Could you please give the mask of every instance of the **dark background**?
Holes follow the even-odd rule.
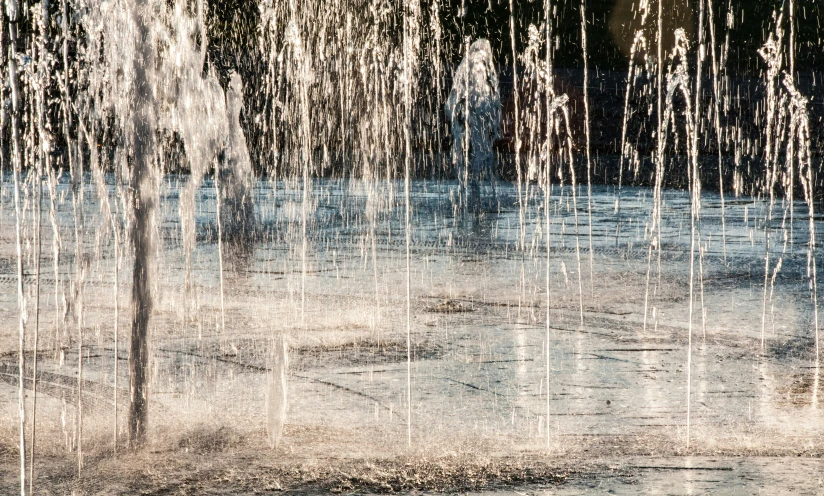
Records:
[[[462,57],[463,39],[489,38],[500,76],[502,102],[504,107],[503,139],[497,144],[499,171],[504,178],[513,178],[514,93],[510,18],[514,18],[516,51],[523,53],[529,24],[541,24],[547,4],[540,1],[513,0],[511,11],[509,1],[485,0],[440,1],[437,10],[443,34],[442,49],[443,78],[441,95],[435,93],[431,68],[433,46],[427,30],[433,10],[431,1],[421,1],[422,25],[421,67],[417,122],[433,122],[431,113],[437,113],[436,125],[417,125],[412,148],[427,151],[432,158],[415,162],[415,175],[422,177],[449,176],[452,172],[448,159],[449,135],[441,107],[451,85],[451,73]],[[755,185],[763,170],[758,150],[763,149],[764,60],[756,53],[776,26],[774,12],[788,7],[779,1],[715,0],[712,7],[717,46],[728,46],[728,58],[721,71],[728,85],[723,89],[729,110],[721,122],[725,129],[739,128],[750,153],[735,167],[743,167],[748,183]],[[596,160],[595,178],[602,182],[616,182],[630,46],[635,32],[641,28],[639,0],[586,0],[590,120],[593,156]],[[217,0],[208,2],[207,23],[209,38],[207,66],[215,68],[225,86],[232,71],[240,72],[245,84],[245,109],[241,117],[255,169],[262,174],[270,171],[270,147],[254,117],[267,114],[265,75],[266,51],[280,48],[260,46],[258,38],[260,20],[257,0]],[[563,0],[550,3],[554,42],[552,52],[556,92],[569,95],[575,151],[579,157],[584,148],[583,93],[583,56],[581,48],[581,4],[577,1]],[[824,108],[820,86],[824,57],[821,44],[822,4],[809,0],[800,0],[795,2],[795,74],[797,87],[808,97],[813,150],[817,160],[824,143]],[[663,0],[664,52],[669,51],[675,27],[684,27],[691,42],[690,65],[695,66],[698,0]],[[658,4],[651,0],[647,23],[649,52],[654,55]],[[24,7],[20,26],[22,51],[27,51],[33,39],[31,18]],[[53,53],[60,53],[60,2],[52,1]],[[394,28],[386,33],[400,42],[402,13],[398,1],[385,3],[394,15]],[[712,133],[702,128],[701,153],[710,158],[717,152]],[[56,83],[50,87],[54,128],[60,123],[60,93]],[[710,56],[705,60],[702,101],[711,102]],[[70,59],[75,60],[84,35],[75,23],[71,39]],[[652,144],[650,128],[640,129],[638,148],[648,153]],[[717,166],[708,165],[702,173],[710,187],[717,182]],[[652,172],[646,162],[638,178],[631,179],[639,184],[648,183]],[[722,152],[729,161],[735,153],[736,143],[727,138]],[[684,186],[686,174],[669,174],[670,186]],[[168,160],[169,168],[185,172],[185,160]],[[345,164],[318,174],[348,174]],[[185,152],[171,140],[168,147],[177,159]],[[57,156],[65,146],[60,132],[55,132]],[[314,3],[304,2],[316,9],[329,9],[327,4],[320,0]],[[99,137],[102,146],[117,138],[113,135]],[[63,70],[59,57],[52,68],[57,75]],[[349,7],[369,3],[355,0],[343,3]],[[523,74],[523,64],[517,63],[517,70]],[[786,39],[790,26],[785,18]]]
[[[590,118],[593,156],[597,158],[596,177],[600,182],[617,182],[617,164],[630,48],[636,30],[640,28],[639,0],[586,0]],[[527,28],[531,23],[539,24],[544,18],[545,2],[513,0],[513,11],[508,1],[486,0],[453,1],[439,3],[444,65],[443,101],[451,84],[451,72],[461,59],[463,37],[490,39],[499,72],[504,112],[504,139],[497,143],[500,173],[506,178],[514,177],[512,154],[513,121],[512,48],[510,38],[510,17],[514,17],[517,52],[521,53],[525,47]],[[771,1],[739,0],[716,0],[712,6],[717,47],[727,46],[728,58],[721,72],[728,82],[725,90],[729,110],[722,119],[724,127],[737,126],[742,128],[742,141],[751,140],[756,150],[762,148],[763,130],[758,126],[764,95],[764,73],[766,65],[757,52],[776,25],[774,13],[787,8],[787,4]],[[583,72],[580,1],[561,0],[552,2],[552,29],[555,39],[552,56],[556,91],[569,95],[577,154],[583,149]],[[210,60],[225,73],[232,68],[252,76],[259,68],[256,58],[247,55],[260,49],[253,41],[258,22],[258,11],[255,1],[229,0],[210,4]],[[808,97],[814,154],[818,154],[824,142],[820,82],[824,58],[821,45],[822,4],[804,0],[795,3],[795,74],[797,87]],[[674,28],[684,28],[691,42],[690,65],[695,66],[698,0],[663,0],[663,53],[671,49]],[[738,165],[746,179],[754,184],[763,173],[757,154],[744,157]],[[652,1],[647,21],[649,53],[656,54],[657,2]],[[419,176],[450,175],[449,163],[443,159],[439,163],[418,165],[416,172]],[[712,98],[710,59],[708,54],[704,66],[703,96],[707,106]],[[703,172],[709,188],[717,182],[717,166],[709,164]],[[701,139],[702,154],[714,156],[717,151],[713,139]],[[424,131],[429,134],[442,133],[440,142],[445,152],[450,139],[445,124],[441,129]],[[644,164],[637,183],[647,185],[652,173],[651,164]],[[421,4],[423,26],[428,26],[432,3],[424,0]],[[686,186],[687,174],[670,174],[670,186]],[[420,74],[421,84],[429,87],[422,98],[436,99],[426,74]],[[721,151],[730,161],[735,152],[734,143],[728,142]],[[418,139],[419,148],[432,147],[435,140],[429,136]],[[254,106],[254,96],[260,92],[250,83],[248,103]],[[649,150],[652,140],[638,143],[639,148]],[[785,40],[789,38],[789,22],[784,18]],[[424,35],[422,51],[426,57],[428,40]],[[732,181],[730,165],[727,185]],[[641,134],[651,136],[649,128]],[[397,36],[401,32],[398,18]],[[519,61],[518,72],[524,71]],[[430,102],[429,108],[438,108]]]

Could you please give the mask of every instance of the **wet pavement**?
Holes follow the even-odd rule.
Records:
[[[229,428],[254,444],[265,438],[266,388],[272,338],[283,333],[289,344],[288,410],[282,448],[298,457],[390,457],[405,453],[409,425],[413,448],[437,455],[468,451],[494,456],[546,453],[551,459],[596,459],[601,467],[592,477],[576,476],[561,486],[520,488],[510,494],[578,494],[584,492],[624,494],[740,494],[821,493],[821,451],[824,416],[818,399],[824,391],[816,367],[813,310],[807,273],[809,224],[804,203],[793,205],[775,204],[770,231],[765,230],[766,203],[752,198],[725,198],[723,224],[719,196],[704,194],[694,260],[692,319],[690,315],[690,209],[688,192],[666,192],[662,212],[662,250],[648,249],[653,193],[644,189],[593,188],[591,237],[586,189],[555,188],[552,193],[550,255],[547,263],[543,192],[533,185],[524,209],[525,229],[521,232],[516,190],[503,182],[480,220],[459,222],[449,200],[455,183],[414,182],[411,240],[411,366],[407,368],[406,260],[402,184],[382,185],[370,194],[364,182],[316,181],[303,256],[302,193],[284,184],[258,183],[256,205],[261,231],[245,253],[223,253],[223,298],[214,220],[214,188],[208,181],[199,192],[195,216],[200,236],[192,254],[191,291],[187,291],[175,184],[169,181],[162,197],[155,272],[156,304],[152,322],[152,425],[156,444],[167,444],[197,429]],[[51,263],[51,221],[44,215],[38,386],[38,445],[56,455],[76,446],[78,334],[83,330],[83,444],[91,451],[112,441],[114,407],[114,250],[107,233],[86,227],[81,244],[84,255],[76,258],[71,190],[65,185],[57,218],[63,243],[57,279]],[[12,208],[4,187],[0,252],[0,303],[0,438],[14,440],[17,329]],[[130,266],[126,258],[118,274],[119,332],[118,407],[120,436],[125,436]],[[102,225],[92,185],[88,186],[84,225]],[[770,264],[765,292],[766,232],[771,238]],[[411,385],[411,405],[407,401],[407,379]]]

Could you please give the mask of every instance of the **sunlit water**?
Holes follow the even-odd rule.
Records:
[[[286,439],[297,426],[320,426],[347,437],[355,427],[381,435],[361,442],[380,452],[392,448],[397,430],[405,425],[405,318],[403,209],[398,205],[385,211],[375,231],[377,261],[373,264],[369,226],[363,216],[365,198],[361,182],[316,181],[305,289],[299,248],[301,191],[280,188],[275,205],[272,182],[259,181],[255,189],[259,232],[247,253],[225,255],[223,309],[221,313],[214,188],[208,179],[195,196],[199,238],[192,256],[192,291],[186,292],[177,208],[180,178],[172,178],[163,187],[156,259],[157,302],[152,327],[151,420],[160,433],[174,425],[225,425],[249,433],[264,432],[267,372],[273,336],[285,335],[290,347],[289,389]],[[456,225],[449,197],[455,182],[413,182],[412,275],[412,429],[414,442],[464,443],[467,439],[493,439],[502,453],[545,443],[544,244],[540,195],[528,210],[527,251],[518,251],[518,210],[511,185],[498,184],[498,199],[474,225]],[[650,189],[623,189],[621,213],[615,213],[615,190],[598,186],[593,193],[593,279],[584,263],[583,327],[580,323],[574,221],[569,188],[555,188],[552,193],[551,271],[550,442],[555,449],[570,449],[568,438],[585,447],[591,439],[614,438],[623,446],[667,446],[683,443],[686,390],[685,364],[688,310],[689,192],[664,193],[660,280],[654,272],[646,329],[643,324],[647,265],[646,235],[652,204]],[[762,201],[743,197],[727,203],[726,266],[724,262],[717,195],[705,194],[703,292],[693,331],[693,443],[704,449],[803,449],[821,437],[811,330],[812,306],[806,279],[805,218],[796,218],[795,241],[782,254],[782,270],[769,294],[766,354],[760,353],[764,242]],[[54,311],[53,274],[44,269],[39,365],[43,380],[38,418],[43,445],[74,443],[78,325],[84,328],[84,430],[102,443],[112,422],[114,265],[112,243],[89,232],[82,237],[83,257],[64,249],[59,269],[58,303],[75,290],[75,264],[83,264],[83,322],[77,323],[75,309]],[[128,329],[129,263],[122,263],[119,276],[120,330]],[[58,216],[61,231],[69,238],[72,227],[70,184],[61,183]],[[16,357],[7,355],[3,371],[6,415],[12,415]],[[85,222],[93,223],[100,205],[88,184]],[[16,313],[14,291],[5,291],[1,305],[6,316]],[[5,346],[12,347],[14,319],[3,319]],[[3,234],[4,261],[12,256],[13,240]],[[9,224],[9,198],[4,196],[3,225]],[[127,367],[120,366],[120,385],[128,384]],[[17,278],[5,274],[1,282],[11,289]],[[128,352],[121,335],[120,354],[122,361]],[[398,184],[382,184],[385,194]],[[305,290],[305,317],[300,315]]]
[[[508,457],[523,452],[585,457],[707,455],[807,453],[822,442],[819,402],[818,219],[808,96],[796,87],[794,1],[774,14],[761,44],[749,48],[764,68],[757,101],[747,101],[726,69],[730,47],[714,17],[722,12],[709,0],[698,3],[697,26],[664,27],[663,3],[640,2],[629,57],[624,91],[622,115],[591,155],[586,4],[580,4],[583,89],[555,79],[555,8],[547,1],[540,20],[516,27],[516,7],[509,2],[512,61],[495,61],[487,40],[447,41],[437,1],[429,11],[411,0],[398,12],[378,2],[335,9],[267,0],[256,5],[260,24],[249,42],[262,49],[254,77],[246,80],[209,59],[208,4],[201,2],[105,2],[96,8],[61,1],[59,16],[42,1],[27,33],[17,33],[18,2],[8,0],[8,89],[9,172],[0,189],[0,334],[0,447],[18,445],[21,489],[25,490],[26,453],[76,457],[76,464],[148,437],[151,446],[188,450],[196,433],[240,437],[246,445],[312,456],[393,456],[431,447],[439,454],[467,451]],[[784,465],[754,461],[733,471],[760,480]],[[680,490],[701,491],[700,481],[643,476]],[[503,106],[497,71],[509,64],[512,101]],[[451,76],[448,44],[463,46],[465,60]],[[142,370],[148,372],[148,418],[139,405]],[[515,181],[477,182],[495,177],[499,168],[515,174]],[[631,465],[626,474],[669,469]],[[726,36],[739,20],[731,11],[725,21]],[[593,186],[599,173],[619,186]],[[454,139],[450,156],[442,108]],[[601,157],[610,138],[617,157]],[[427,177],[458,176],[458,181],[422,181]],[[69,41],[72,25],[79,35],[70,56]]]

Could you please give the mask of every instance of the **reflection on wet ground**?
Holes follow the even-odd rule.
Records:
[[[824,418],[818,403],[823,390],[814,358],[813,308],[808,282],[807,221],[796,207],[792,225],[773,219],[773,269],[781,259],[781,270],[764,281],[765,231],[763,201],[743,198],[726,202],[723,234],[719,199],[711,194],[703,196],[700,245],[704,257],[696,257],[693,315],[690,319],[689,193],[666,192],[661,251],[649,249],[650,190],[624,188],[618,212],[613,189],[593,188],[591,239],[587,209],[580,210],[576,227],[569,188],[556,188],[551,199],[550,314],[547,330],[546,241],[543,195],[537,188],[526,207],[522,239],[515,191],[508,184],[498,184],[498,199],[479,220],[455,220],[449,199],[454,183],[414,183],[411,273],[411,420],[413,445],[435,456],[474,451],[488,456],[545,453],[552,459],[590,460],[614,469],[572,477],[564,486],[521,488],[511,494],[577,494],[585,491],[659,494],[741,493],[822,492],[820,459]],[[222,298],[214,224],[214,190],[207,182],[197,198],[198,244],[192,255],[191,286],[187,291],[174,182],[163,195],[156,262],[156,306],[152,324],[152,421],[155,443],[176,443],[197,428],[231,429],[253,446],[264,438],[266,390],[272,337],[283,333],[289,342],[289,404],[282,449],[298,457],[391,457],[406,452],[407,386],[405,236],[398,184],[373,192],[381,208],[372,216],[365,186],[354,181],[316,183],[306,258],[302,255],[300,191],[261,181],[256,200],[260,230],[242,257],[226,257]],[[64,242],[57,277],[44,254],[38,378],[38,446],[64,457],[77,443],[78,329],[83,328],[83,419],[87,450],[110,445],[114,410],[114,250],[110,241],[89,231],[82,236],[83,255],[75,257],[71,200],[65,200],[57,216]],[[5,420],[16,417],[16,308],[13,231],[2,228],[0,238],[0,312],[0,413]],[[119,272],[119,435],[125,436],[130,265],[125,258]],[[689,451],[686,445],[688,329],[692,328]],[[14,439],[14,421],[0,426],[3,444]],[[101,215],[90,199],[85,216]],[[7,226],[14,213],[4,207],[2,224]],[[50,229],[44,229],[43,246],[51,246]]]

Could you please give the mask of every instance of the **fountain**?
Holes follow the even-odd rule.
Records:
[[[461,185],[461,209],[478,216],[480,208],[480,182],[484,176],[493,182],[498,178],[492,151],[493,140],[500,138],[501,108],[497,74],[488,40],[480,39],[468,46],[465,56],[455,71],[453,78],[453,85],[445,105],[445,115],[453,135],[452,155],[455,171]]]
[[[241,5],[199,0],[66,0],[35,3],[6,0],[0,35],[0,148],[0,341],[0,492],[162,492],[174,487],[222,493],[289,490],[371,492],[522,490],[531,486],[579,493],[594,479],[610,490],[630,479],[653,491],[720,492],[743,480],[777,493],[789,486],[816,491],[821,467],[822,426],[818,300],[820,121],[818,95],[819,7],[794,2],[755,9],[738,2],[644,0],[637,5],[539,2],[421,2],[261,0]],[[718,478],[691,477],[709,469]]]

